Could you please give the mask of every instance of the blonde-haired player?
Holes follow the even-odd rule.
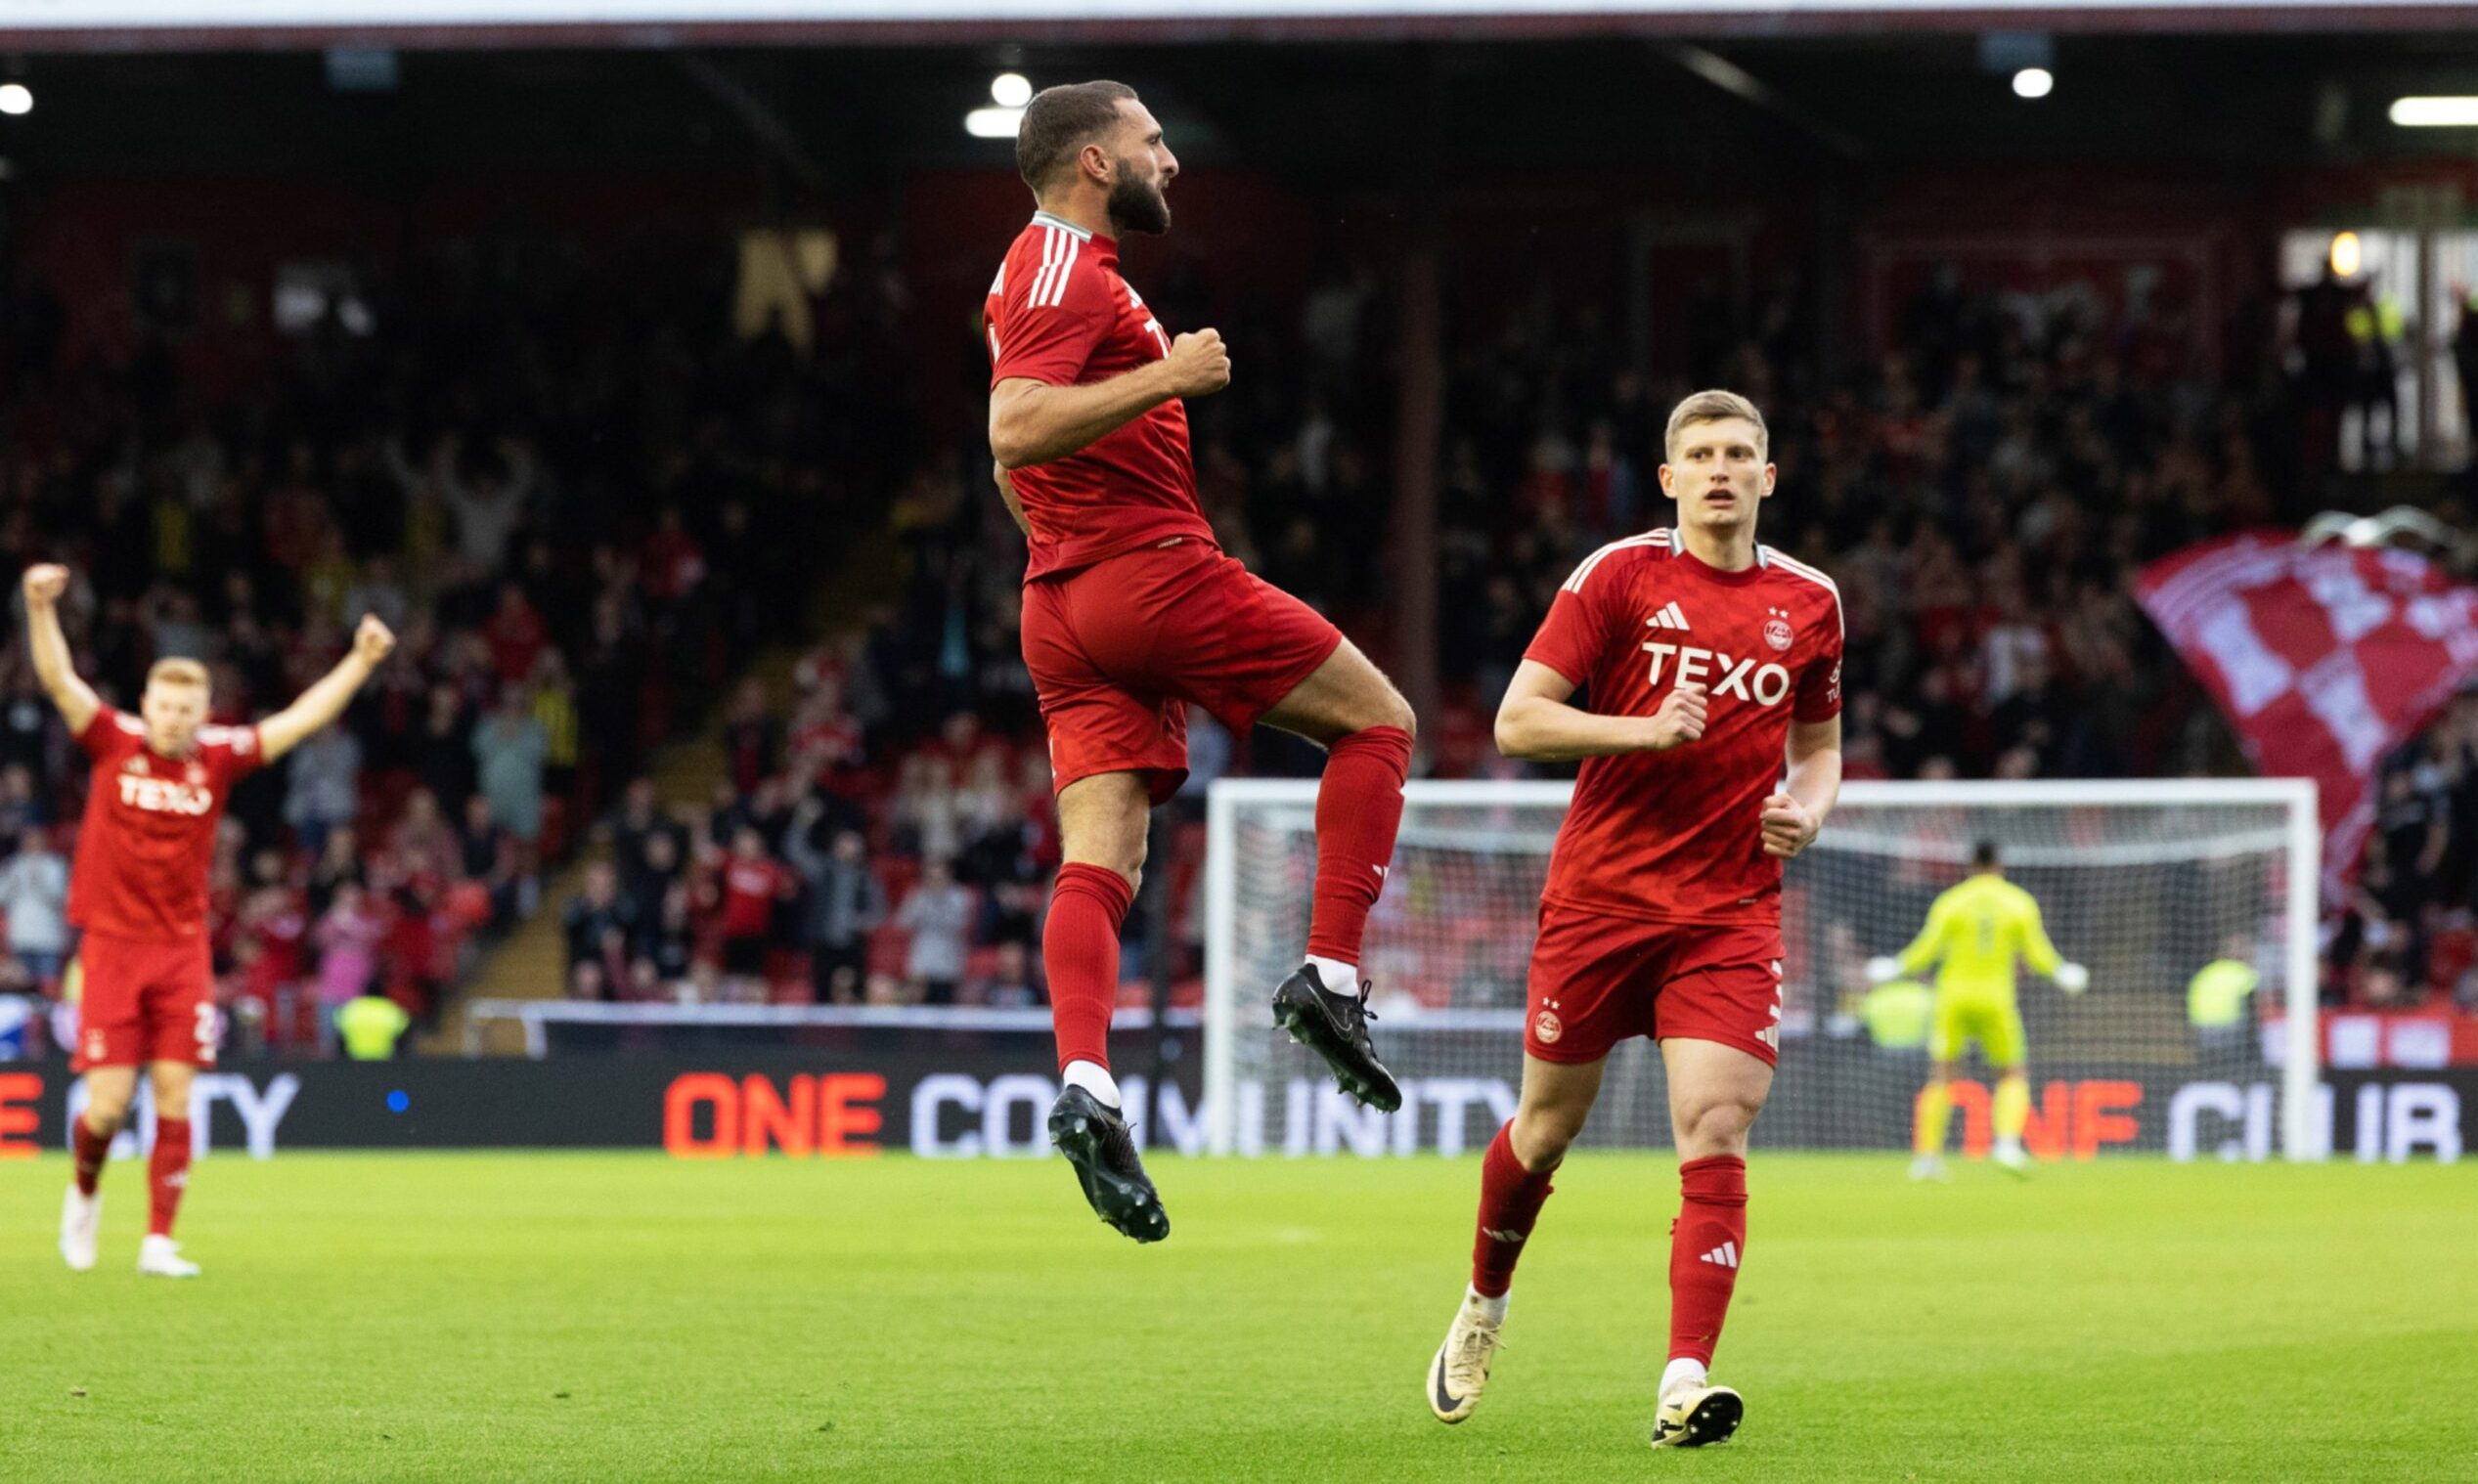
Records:
[[[76,673],[57,609],[70,578],[63,566],[39,563],[22,576],[28,641],[38,678],[92,765],[71,882],[67,916],[83,933],[79,948],[83,984],[72,1067],[86,1078],[86,1106],[72,1127],[76,1175],[65,1198],[58,1245],[69,1268],[86,1272],[95,1262],[101,1204],[97,1187],[111,1142],[133,1100],[140,1066],[147,1069],[156,1109],[155,1141],[150,1156],[151,1219],[137,1264],[142,1275],[196,1277],[170,1234],[191,1162],[191,1092],[197,1069],[214,1065],[216,1035],[207,929],[207,886],[215,834],[234,784],[335,720],[394,644],[393,634],[375,616],[363,618],[351,652],[287,708],[252,727],[209,725],[209,674],[195,658],[164,658],[151,669],[136,718],[107,706]]]
[[[1868,976],[1879,983],[1938,965],[1929,1048],[1930,1075],[1918,1103],[1913,1178],[1939,1178],[1951,1106],[1949,1080],[1967,1043],[1975,1041],[1998,1081],[1991,1108],[1995,1161],[2016,1175],[2028,1169],[2021,1142],[2030,1103],[2022,1025],[2016,1001],[2014,964],[2017,956],[2071,995],[2088,987],[2087,970],[2063,959],[2045,932],[2038,903],[2027,891],[2004,879],[1997,844],[1982,840],[1973,848],[1971,876],[1936,897],[1919,937],[1898,956],[1872,959]]]

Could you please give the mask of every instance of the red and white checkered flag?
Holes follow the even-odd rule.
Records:
[[[2324,828],[2326,890],[2335,889],[2352,874],[2374,812],[2373,773],[2386,755],[2417,736],[2478,672],[2478,589],[2456,587],[2430,559],[2409,550],[2303,545],[2287,533],[2255,533],[2197,545],[2152,564],[2139,575],[2139,600],[2231,720],[2259,773],[2316,779]]]

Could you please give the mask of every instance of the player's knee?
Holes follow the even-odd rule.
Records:
[[[1385,686],[1378,720],[1371,724],[1394,727],[1417,739],[1417,719],[1414,710],[1398,690],[1389,683]]]
[[[1736,1099],[1722,1099],[1682,1109],[1676,1130],[1680,1144],[1691,1157],[1744,1153],[1747,1137],[1761,1105]]]
[[[1553,1166],[1562,1160],[1580,1131],[1583,1119],[1579,1113],[1534,1106],[1521,1109],[1515,1118],[1512,1139],[1516,1156],[1527,1169],[1535,1171]]]

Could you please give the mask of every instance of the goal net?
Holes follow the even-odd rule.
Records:
[[[1921,929],[1933,896],[1965,876],[1975,841],[1996,843],[2008,877],[2033,894],[2059,952],[2090,970],[2089,990],[2072,997],[2024,967],[2018,991],[2033,1107],[2024,1143],[2038,1157],[2074,1158],[2130,1149],[2207,1157],[2317,1157],[2315,968],[2320,835],[2312,784],[2291,779],[2163,782],[1851,784],[1819,841],[1788,869],[1782,900],[1785,949],[1779,1073],[1754,1142],[1783,1149],[1908,1149],[1933,1011],[1933,974],[1871,984],[1869,959],[1898,953]],[[1314,862],[1314,780],[1229,780],[1214,785],[1209,811],[1205,1102],[1212,1149],[1245,1155],[1460,1153],[1482,1145],[1513,1111],[1520,1082],[1527,977],[1541,887],[1571,786],[1562,782],[1412,783],[1389,887],[1371,919],[1361,970],[1374,983],[1378,1052],[1405,1085],[1405,1109],[1392,1116],[1362,1111],[1332,1087],[1321,1063],[1272,1028],[1265,999],[1304,952]],[[1671,1144],[1659,1052],[1636,1040],[1614,1053],[1584,1146],[1659,1150]],[[1993,1075],[1975,1047],[1956,1071],[1950,1155],[1985,1152]]]

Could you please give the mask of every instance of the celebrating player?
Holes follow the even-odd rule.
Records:
[[[107,706],[75,672],[57,609],[69,574],[58,564],[29,567],[22,582],[30,648],[37,676],[93,766],[67,903],[69,920],[83,930],[79,953],[83,982],[73,1069],[86,1074],[86,1108],[72,1127],[76,1178],[64,1197],[59,1250],[71,1270],[89,1271],[96,1262],[101,1201],[97,1187],[113,1138],[130,1107],[141,1063],[148,1070],[157,1119],[150,1165],[151,1215],[137,1264],[140,1274],[183,1279],[199,1274],[170,1236],[192,1157],[191,1096],[196,1069],[213,1066],[216,1048],[206,899],[214,838],[234,784],[333,720],[394,644],[393,634],[375,616],[363,618],[352,651],[288,708],[251,728],[208,725],[208,672],[195,659],[164,658],[153,665],[136,718]]]
[[[2029,1165],[2021,1142],[2030,1103],[2023,1028],[2016,1001],[2014,962],[2017,955],[2070,995],[2087,988],[2088,973],[2081,965],[2064,961],[2044,931],[2039,905],[2027,892],[2004,878],[1997,844],[1982,840],[1973,849],[1971,876],[1935,897],[1920,935],[1899,956],[1872,959],[1868,974],[1878,983],[1938,965],[1929,1040],[1930,1074],[1918,1102],[1912,1176],[1921,1180],[1943,1177],[1943,1151],[1951,1109],[1949,1079],[1967,1044],[1975,1040],[1998,1081],[1990,1112],[1995,1135],[1993,1158],[2017,1176]]]
[[[1669,415],[1659,483],[1678,507],[1678,527],[1618,541],[1586,558],[1565,584],[1511,683],[1495,722],[1498,747],[1510,758],[1585,761],[1552,855],[1529,980],[1523,1086],[1516,1115],[1486,1149],[1471,1285],[1428,1374],[1428,1402],[1438,1419],[1458,1423],[1477,1407],[1499,1343],[1512,1276],[1562,1159],[1594,1106],[1609,1052],[1626,1037],[1653,1036],[1665,1066],[1684,1204],[1671,1229],[1669,1360],[1660,1379],[1653,1445],[1692,1447],[1728,1438],[1744,1413],[1738,1392],[1708,1383],[1708,1369],[1747,1246],[1745,1157],[1749,1127],[1768,1095],[1777,1054],[1782,966],[1781,863],[1811,844],[1838,795],[1841,621],[1837,589],[1819,572],[1755,543],[1758,508],[1777,481],[1758,409],[1735,393],[1708,390],[1687,398]]]
[[[1170,335],[1120,272],[1117,240],[1127,232],[1166,233],[1172,216],[1164,193],[1179,166],[1133,90],[1111,81],[1048,88],[1030,101],[1019,130],[1017,163],[1040,207],[1008,251],[986,303],[992,372],[990,434],[1000,491],[1029,543],[1021,639],[1049,736],[1064,858],[1042,936],[1064,1088],[1049,1116],[1049,1130],[1104,1221],[1141,1243],[1166,1237],[1169,1222],[1128,1136],[1105,1045],[1118,981],[1119,933],[1144,861],[1149,808],[1171,798],[1186,776],[1185,707],[1196,703],[1237,734],[1261,721],[1324,745],[1329,755],[1314,815],[1318,854],[1305,963],[1273,991],[1275,1021],[1329,1062],[1342,1086],[1366,1105],[1394,1111],[1401,1095],[1371,1048],[1358,959],[1364,925],[1390,868],[1413,742],[1413,712],[1387,678],[1324,618],[1222,553],[1198,502],[1183,399],[1218,392],[1231,378],[1229,354],[1213,328]]]

